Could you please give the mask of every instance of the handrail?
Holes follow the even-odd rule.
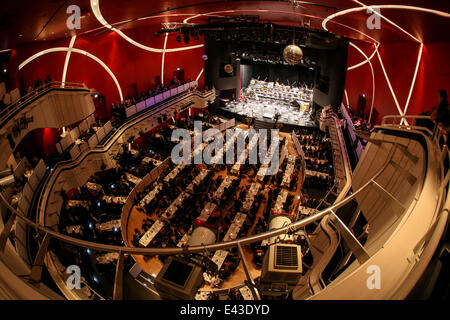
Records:
[[[342,135],[342,130],[340,130],[340,122],[337,116],[333,113],[334,114],[327,114],[327,116],[321,119],[326,120],[333,121],[336,129],[339,140],[339,144],[344,167],[346,182],[340,193],[338,195],[336,201],[340,200],[347,195],[350,190],[352,182],[351,176],[350,163],[347,151],[345,147],[345,143],[344,139]],[[335,169],[336,171],[336,164],[334,164]],[[335,176],[336,179],[336,173]]]
[[[446,145],[448,140],[447,139],[447,135],[445,130],[441,124],[437,124],[436,122],[432,121],[431,116],[426,116],[402,115],[404,116],[396,115],[390,115],[388,116],[384,116],[382,120],[381,126],[384,127],[390,126],[405,129],[414,129],[425,130],[433,141],[434,141],[438,146],[442,137],[444,140],[444,145]],[[412,125],[406,125],[402,124],[404,120],[406,121],[407,119],[414,120],[415,125],[418,120],[429,120],[433,122],[433,129],[432,131],[428,128],[422,126]],[[392,123],[388,123],[389,119],[393,119]],[[399,123],[397,123],[397,119],[400,119]]]
[[[34,222],[22,215],[7,202],[2,193],[0,195],[1,199],[12,212],[12,219],[18,218],[37,231],[42,233],[49,238],[53,238],[78,246],[92,249],[97,251],[116,252],[120,254],[153,255],[175,255],[179,254],[184,255],[211,251],[215,251],[232,247],[246,245],[286,233],[292,233],[305,226],[329,215],[336,218],[336,211],[354,199],[369,187],[376,184],[375,180],[384,171],[391,161],[397,148],[401,146],[399,143],[393,143],[394,147],[390,149],[390,153],[384,164],[371,179],[350,195],[341,200],[337,199],[336,203],[325,209],[304,219],[295,222],[283,227],[258,234],[226,242],[191,247],[187,246],[180,248],[139,248],[101,244],[89,241],[82,240],[65,235]],[[446,188],[449,183],[449,173],[447,172],[441,186]],[[358,240],[352,240],[357,249],[363,248]],[[2,233],[0,239],[7,235],[9,231],[5,228]],[[450,155],[446,145],[443,151],[446,155]],[[347,236],[352,235],[343,228],[341,232],[347,232]],[[379,190],[384,193],[384,188]],[[443,156],[440,160],[446,160]],[[4,250],[1,246],[0,250]]]
[[[157,108],[146,109],[137,114],[133,115],[132,117],[128,118],[122,123],[120,125],[115,132],[115,134],[122,132],[121,135],[126,130],[136,123],[143,120],[139,120],[144,116],[146,117],[151,116],[161,111],[167,107],[168,102],[172,102],[174,100],[168,99],[171,101],[162,101],[159,105],[155,105]],[[92,148],[89,148],[82,153],[81,153],[74,159],[67,160],[58,162],[53,169],[54,173],[59,169],[57,168],[67,165],[74,162],[83,155],[87,155],[89,153],[95,153],[100,151],[100,149],[104,149],[110,142],[113,136],[109,136],[103,143]],[[191,92],[187,91],[181,95],[182,100],[185,99],[191,95],[200,93],[196,92],[197,91]],[[38,202],[37,208],[39,213],[40,212],[42,205],[43,198],[40,195]],[[47,174],[45,184],[51,178]],[[210,95],[210,93],[206,93],[204,96]],[[183,96],[186,95],[186,97]]]
[[[367,182],[359,189],[349,196],[327,208],[311,216],[277,229],[235,240],[207,245],[193,246],[192,247],[186,246],[179,248],[139,248],[101,244],[89,241],[82,240],[65,235],[36,223],[16,212],[0,193],[0,196],[5,203],[14,215],[35,229],[51,237],[65,242],[71,244],[99,251],[114,252],[125,254],[152,255],[169,255],[197,253],[212,251],[234,247],[238,245],[247,245],[286,233],[290,232],[292,233],[305,226],[330,214],[334,216],[338,209],[354,199],[358,195],[373,183],[376,178],[382,173],[389,163],[393,155],[397,145],[394,146],[388,159],[381,169]]]
[[[32,91],[19,98],[19,100],[13,104],[10,105],[0,112],[0,128],[8,121],[11,116],[19,111],[26,105],[38,97],[42,96],[46,93],[54,89],[82,89],[89,90],[87,86],[84,84],[68,82],[63,83],[58,81],[54,81],[49,83],[44,84]]]

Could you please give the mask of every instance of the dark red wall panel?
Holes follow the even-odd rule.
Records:
[[[131,88],[136,87],[139,92],[159,84],[161,73],[162,53],[144,50],[128,42],[115,32],[106,30],[95,34],[77,37],[74,48],[86,51],[95,56],[105,63],[118,80],[124,96],[133,91]],[[82,54],[72,52],[66,78],[67,82],[85,83],[88,87],[97,89],[100,93],[106,97],[106,103],[108,107],[114,102],[119,100],[119,93],[113,80],[106,70],[98,63],[92,59]],[[166,53],[164,68],[164,83],[169,84],[177,67],[184,69],[185,79],[195,80],[204,66],[203,58],[204,47],[196,49]],[[66,52],[58,52],[43,55],[32,61],[19,72],[17,78],[23,77],[27,87],[34,80],[39,76],[43,79],[49,72],[55,80],[61,81]],[[33,54],[52,47],[69,47],[70,38],[60,40],[34,44],[18,48],[18,53],[15,61],[18,65]],[[155,38],[153,29],[137,28],[132,30],[124,30],[125,34],[134,40],[151,47],[162,49],[164,45],[164,35]],[[202,44],[202,40],[196,41],[192,39],[188,45],[183,42],[177,42],[174,36],[168,36],[167,48],[178,48]],[[204,79],[203,74],[199,81],[199,85],[203,87]]]
[[[429,110],[438,104],[438,89],[446,89],[449,93],[450,73],[450,64],[447,57],[450,49],[450,43],[428,43],[424,45],[416,78],[406,114],[411,115],[417,115],[424,111]],[[396,43],[381,44],[379,48],[380,56],[401,110],[404,110],[411,87],[420,47],[420,43],[408,42]],[[374,108],[378,113],[378,117],[373,119],[373,123],[378,124],[384,115],[399,115],[398,110],[381,65],[376,53],[371,61],[374,71],[375,85]],[[355,112],[359,95],[365,93],[367,100],[366,115],[369,115],[372,98],[372,76],[370,67],[368,63],[356,69],[347,72],[346,81],[346,89],[350,105]],[[358,50],[350,46],[348,57],[348,67],[365,60]],[[374,45],[359,41],[352,40],[369,58],[374,51]],[[345,97],[344,104],[348,104]]]

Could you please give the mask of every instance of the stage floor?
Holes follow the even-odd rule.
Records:
[[[253,118],[264,121],[264,120],[273,121],[275,120],[275,116],[278,112],[280,115],[278,119],[279,123],[309,127],[317,127],[317,126],[314,120],[312,111],[301,111],[292,107],[287,103],[281,101],[265,100],[255,101],[257,100],[250,100],[252,101],[244,102],[234,101],[230,102],[225,106],[220,108],[221,109],[244,116]]]

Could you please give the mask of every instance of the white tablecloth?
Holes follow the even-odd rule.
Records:
[[[111,263],[119,259],[119,253],[115,252],[110,252],[112,253],[107,253],[103,255],[96,257],[97,262],[100,264],[106,264]]]
[[[246,286],[244,286],[239,289],[239,290],[242,295],[245,301],[246,300],[254,300],[253,294],[252,294],[250,289]]]
[[[161,184],[159,184],[153,189],[140,201],[139,206],[139,207],[143,208],[148,204],[152,202],[156,195],[160,192],[162,188]]]
[[[162,216],[169,219],[178,209],[182,204],[184,200],[190,197],[191,196],[190,194],[186,192],[182,192],[172,203]]]
[[[130,182],[135,184],[136,185],[140,183],[143,180],[129,173],[125,173],[126,177],[126,179]]]
[[[78,200],[69,200],[67,204],[66,208],[77,207],[81,206],[87,208],[85,209],[89,209],[89,203],[88,201]]]
[[[147,247],[154,238],[157,235],[164,225],[164,222],[160,220],[157,220],[141,238],[139,242],[139,244],[145,247]]]
[[[188,184],[187,191],[193,193],[194,189],[194,185],[199,185],[206,177],[210,170],[208,169],[204,169],[194,178],[193,182],[189,185]]]
[[[299,214],[308,215],[313,215],[319,212],[319,210],[315,210],[317,209],[301,206],[298,207],[298,212]]]
[[[177,245],[179,247],[181,247],[186,244],[190,237],[191,236],[187,233],[183,235],[182,240],[181,238]]]
[[[99,232],[101,232],[112,231],[115,227],[118,231],[121,227],[121,220],[119,219],[115,220],[112,220],[104,223],[98,224],[95,225]]]
[[[286,167],[281,185],[283,187],[288,187],[290,184],[292,179],[291,178],[293,171],[294,173],[295,164],[291,163],[288,163]]]
[[[81,225],[77,225],[73,226],[67,226],[66,229],[67,233],[70,234],[80,234],[81,230]]]
[[[247,196],[245,202],[243,203],[243,207],[244,211],[249,211],[254,201],[254,199],[258,192],[261,186],[257,183],[253,183],[250,188],[247,194]]]
[[[179,164],[181,165],[177,165],[164,179],[164,182],[168,183],[174,179],[183,169],[185,166],[185,164]]]
[[[85,185],[88,189],[99,192],[100,191],[102,190],[102,186],[98,184],[91,182],[87,182]]]
[[[331,177],[327,174],[320,172],[308,170],[306,170],[306,176],[315,176],[324,178],[328,178]]]
[[[286,200],[288,193],[286,190],[281,190],[274,207],[273,210],[276,213],[284,213],[283,206],[286,201]]]
[[[236,179],[230,176],[227,176],[222,182],[221,184],[214,194],[214,198],[218,200],[219,199],[222,197],[225,190],[230,187],[233,182],[233,180],[235,180]]]
[[[150,165],[148,164],[153,163],[153,165],[157,166],[161,164],[162,162],[163,161],[159,161],[159,160],[148,157],[146,157],[140,162],[144,165]]]
[[[210,202],[206,202],[204,207],[201,213],[197,218],[199,220],[205,222],[207,221],[209,217],[216,208],[218,206],[214,203]]]
[[[103,200],[107,203],[124,204],[125,204],[127,198],[122,196],[121,197],[113,196],[106,196],[106,194],[103,198]]]

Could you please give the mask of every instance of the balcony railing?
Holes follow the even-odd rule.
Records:
[[[83,84],[68,82],[63,83],[56,81],[51,82],[41,86],[21,97],[14,103],[10,105],[8,105],[5,109],[0,111],[0,128],[4,126],[10,119],[32,102],[49,92],[56,89],[64,89],[71,90],[78,89],[89,90],[85,84]]]
[[[47,252],[50,239],[57,239],[69,244],[103,252],[116,252],[120,254],[117,263],[114,287],[114,299],[121,299],[122,295],[124,254],[143,255],[149,256],[160,255],[169,255],[201,253],[227,249],[235,246],[240,250],[242,246],[247,245],[284,234],[294,233],[300,229],[329,215],[335,223],[337,228],[343,239],[353,253],[357,261],[362,264],[368,260],[371,256],[360,242],[336,213],[341,208],[370,188],[374,188],[384,195],[386,201],[400,202],[397,198],[375,181],[385,170],[390,163],[397,149],[404,150],[401,144],[394,142],[390,142],[394,145],[382,167],[378,170],[374,176],[361,187],[350,195],[334,204],[328,208],[306,218],[277,229],[235,240],[207,245],[193,246],[188,246],[180,248],[140,248],[102,244],[75,238],[65,235],[32,221],[13,208],[0,193],[0,196],[7,207],[11,210],[12,214],[10,218],[6,223],[3,231],[0,235],[0,251],[4,250],[6,242],[10,234],[12,226],[17,218],[23,221],[43,236],[40,246],[32,267],[30,279],[34,281],[40,281],[44,259]],[[439,193],[448,194],[449,184],[449,169],[444,175]],[[444,161],[448,161],[449,153],[446,144],[442,151],[444,155],[441,159],[441,166],[444,167]],[[450,203],[448,196],[440,213],[447,215]],[[440,143],[438,138],[441,134],[435,135],[429,130],[435,143]],[[245,256],[241,254],[241,259],[246,263]],[[400,127],[408,129],[407,125],[401,125]],[[397,116],[387,118],[399,119]],[[398,123],[392,126],[399,126]],[[247,279],[252,283],[252,279]],[[423,129],[421,126],[416,128]]]

